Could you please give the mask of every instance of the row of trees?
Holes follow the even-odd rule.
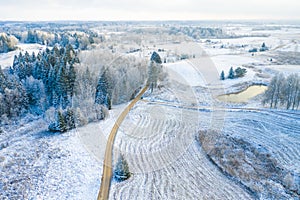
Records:
[[[171,27],[169,33],[172,34],[178,35],[178,33],[182,33],[186,35],[195,39],[210,38],[222,38],[229,37],[222,29],[218,28],[211,28],[199,27],[189,26],[186,26],[182,27],[178,27],[180,28],[175,27]]]
[[[273,77],[266,92],[265,91],[263,102],[264,105],[269,105],[271,109],[272,108],[278,108],[279,106],[283,106],[287,109],[297,109],[299,108],[300,98],[300,78],[298,74],[292,74],[287,77],[286,77],[281,73]]]
[[[76,33],[64,31],[66,32],[54,32],[56,33],[51,32],[35,30],[30,30],[26,32],[16,33],[15,32],[16,37],[22,42],[27,43],[36,43],[44,45],[53,46],[57,45],[64,46],[65,46],[69,44],[73,46],[76,49],[86,50],[92,44],[101,42],[104,40],[103,36],[99,36],[98,34],[91,32],[74,32]]]
[[[231,67],[228,74],[227,78],[230,79],[238,78],[243,77],[246,75],[247,71],[245,68],[243,68],[239,67],[234,70],[233,67]],[[225,74],[223,70],[222,71],[220,75],[220,79],[223,80],[227,79],[225,78]]]

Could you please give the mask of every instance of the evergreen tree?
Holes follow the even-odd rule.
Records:
[[[150,61],[152,61],[158,64],[162,64],[162,61],[160,55],[156,52],[154,51],[151,56]]]
[[[247,72],[248,71],[244,68],[238,67],[239,68],[235,69],[235,77],[237,77],[237,78],[245,76],[245,75]]]
[[[67,110],[65,119],[67,130],[70,130],[76,128],[75,121],[75,116],[74,112],[72,108],[68,108]]]
[[[121,154],[119,157],[119,158],[114,171],[114,177],[116,180],[121,182],[122,181],[127,180],[130,176],[131,174],[130,173],[128,164],[123,155]]]
[[[3,72],[2,67],[1,69],[1,64],[0,66],[0,93],[4,93],[4,91],[7,86],[7,79]]]
[[[67,87],[67,92],[70,97],[72,97],[74,93],[74,90],[76,78],[76,73],[75,68],[72,63],[69,67],[68,73],[68,77],[67,82],[68,80]]]
[[[98,84],[96,88],[95,101],[96,104],[104,105],[105,106],[109,109],[111,109],[111,100],[109,92],[108,93],[109,87],[109,81],[108,76],[105,70],[101,75],[99,79]]]
[[[220,80],[225,80],[225,74],[223,70],[222,71],[220,75]]]
[[[234,71],[232,66],[229,71],[228,79],[229,78],[230,79],[234,79],[235,77]]]
[[[66,132],[67,130],[67,125],[65,119],[63,115],[63,112],[60,110],[57,111],[57,116],[58,124],[57,122],[58,128],[58,130],[61,132]]]

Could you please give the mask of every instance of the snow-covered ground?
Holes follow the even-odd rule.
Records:
[[[226,137],[240,138],[252,144],[257,152],[268,153],[272,159],[276,160],[276,166],[284,171],[284,176],[290,177],[290,174],[296,174],[291,188],[298,187],[297,179],[300,144],[298,141],[300,116],[295,112],[263,111],[231,110],[226,111],[210,108],[197,111],[195,107],[191,107],[191,98],[184,98],[192,94],[184,86],[180,87],[181,84],[189,84],[184,80],[178,82],[178,78],[186,79],[190,73],[184,73],[182,77],[177,75],[177,79],[172,79],[173,82],[167,92],[177,91],[170,95],[171,99],[164,95],[165,103],[157,102],[153,99],[145,97],[145,101],[138,103],[130,113],[120,128],[115,144],[115,160],[121,152],[128,162],[130,170],[133,174],[130,179],[121,183],[113,181],[110,194],[110,199],[227,199],[245,199],[268,198],[269,193],[278,195],[282,197],[290,197],[285,188],[285,178],[270,180],[258,183],[258,188],[265,183],[273,190],[269,192],[263,188],[256,190],[253,185],[240,184],[238,175],[231,179],[221,172],[220,168],[212,163],[208,158],[197,140],[199,129],[210,129],[217,130]],[[174,94],[180,102],[171,102]],[[176,67],[171,66],[167,69],[178,71]],[[182,67],[186,68],[186,63],[182,63]],[[259,167],[252,163],[253,168]],[[257,194],[249,191],[259,191]]]
[[[38,120],[21,126],[15,129],[5,130],[0,136],[0,142],[1,146],[0,155],[0,199],[94,199],[97,195],[101,177],[102,166],[85,149],[79,136],[80,132],[73,131],[63,134],[47,133],[47,124],[42,120]],[[95,130],[97,126],[91,124],[86,127],[86,130]]]
[[[30,55],[34,52],[37,55],[38,52],[43,50],[47,47],[45,45],[35,44],[27,44],[21,43],[17,45],[17,50],[6,53],[1,53],[0,56],[0,65],[3,69],[4,68],[12,66],[14,58],[15,55],[19,55],[19,53],[25,54],[24,53],[27,51]]]
[[[170,105],[164,105],[141,102],[134,108],[121,126],[115,144],[115,158],[120,153],[124,154],[129,164],[130,170],[133,174],[132,178],[122,183],[114,182],[112,184],[110,195],[110,199],[220,199],[224,198],[233,199],[252,199],[251,195],[246,191],[236,182],[229,179],[218,170],[208,159],[195,138],[201,125],[202,116],[199,112],[188,109],[183,109],[177,108],[170,103]],[[205,120],[208,124],[213,121],[212,116]],[[186,96],[184,90],[181,90],[177,95]],[[180,102],[183,107],[186,102]],[[178,96],[178,99],[184,99]]]
[[[0,135],[0,199],[96,199],[100,187],[103,162],[107,139],[116,119],[126,106],[126,104],[113,107],[107,119],[96,123],[92,123],[63,134],[55,133],[51,133],[47,131],[48,124],[44,120],[40,119],[29,123],[25,122],[18,125],[19,128],[12,126],[8,128],[2,128]]]
[[[165,66],[167,68],[167,72],[171,78],[175,79],[178,81],[183,81],[182,84],[187,84],[191,86],[205,86],[205,84],[204,80],[198,72],[194,69],[192,65],[185,61],[181,61],[174,63],[164,64],[164,68]],[[181,76],[181,78],[177,78],[177,76]]]
[[[162,55],[167,57],[167,52],[179,54],[185,53],[195,55],[194,59],[165,64],[163,65],[169,75],[169,83],[164,88],[155,90],[154,94],[146,93],[144,97],[130,112],[120,127],[114,146],[114,161],[121,152],[128,162],[132,175],[130,179],[121,183],[113,181],[109,199],[266,199],[268,194],[261,185],[267,184],[285,198],[289,197],[287,187],[299,192],[300,140],[300,117],[298,111],[281,111],[262,109],[260,96],[241,106],[237,104],[216,103],[215,99],[217,95],[239,91],[254,83],[267,83],[276,72],[299,73],[300,65],[275,65],[269,60],[274,52],[287,51],[298,51],[298,42],[299,29],[286,29],[273,31],[268,30],[256,31],[248,27],[239,26],[236,31],[242,34],[269,34],[269,37],[249,37],[234,39],[215,39],[210,43],[204,42],[198,43],[166,44],[155,47],[167,49]],[[47,124],[41,119],[6,129],[0,135],[0,199],[95,199],[100,186],[103,160],[107,139],[116,119],[126,105],[115,106],[106,120],[88,125],[64,134],[55,134],[47,132]],[[282,179],[270,180],[253,185],[242,182],[238,175],[231,177],[223,173],[221,163],[213,163],[198,141],[199,130],[215,129],[226,138],[240,139],[249,143],[259,156],[262,151],[276,161],[276,167],[284,172]],[[40,45],[20,44],[20,50],[0,55],[0,66],[5,67],[12,65],[13,56],[21,52],[36,53],[45,47]],[[238,79],[219,81],[221,70],[227,75],[230,67],[243,67],[247,69],[246,76]],[[264,42],[271,48],[270,52],[252,54],[247,52],[249,48],[258,47]],[[252,186],[264,192],[263,196],[250,192]],[[135,56],[149,56],[154,48],[141,53],[137,52]],[[254,171],[256,163],[251,163],[243,170]],[[235,31],[234,27],[227,27],[230,31]],[[231,155],[228,151],[221,155]]]

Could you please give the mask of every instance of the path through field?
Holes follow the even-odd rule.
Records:
[[[147,91],[148,87],[149,86],[145,86],[142,90],[137,96],[125,109],[121,114],[117,120],[114,125],[107,141],[105,155],[103,165],[103,170],[100,190],[98,196],[98,200],[107,199],[108,199],[109,191],[112,175],[112,150],[114,143],[115,137],[121,124],[132,107],[135,105],[138,100],[140,100],[142,95]]]
[[[139,101],[130,112],[120,127],[114,146],[114,158],[118,158],[118,154],[122,153],[128,162],[130,170],[134,175],[128,180],[120,183],[113,181],[110,193],[109,199],[252,199],[251,195],[237,183],[231,180],[219,171],[219,169],[209,161],[196,139],[199,129],[209,127],[222,128],[224,117],[224,111],[217,113],[208,110],[204,115],[204,122],[200,112],[191,109],[183,109],[181,108],[197,105],[198,101],[195,96],[193,88],[188,83],[188,77],[185,77],[173,70],[170,85],[165,91],[158,92],[157,96],[170,104],[174,103],[174,107],[163,105],[165,104],[152,104],[146,101]],[[198,79],[202,79],[202,75],[193,67]]]

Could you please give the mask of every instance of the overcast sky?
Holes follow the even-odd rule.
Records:
[[[293,19],[300,20],[300,1],[298,0],[234,0],[149,0],[145,1],[139,0],[0,0],[0,20],[89,20],[210,20],[245,19]]]

